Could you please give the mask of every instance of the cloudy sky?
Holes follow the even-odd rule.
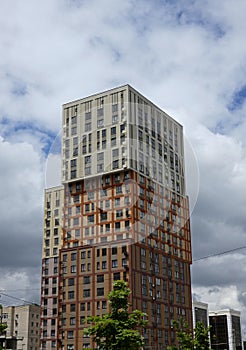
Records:
[[[45,0],[41,1],[25,0],[0,1],[0,233],[0,289],[4,289],[4,293],[28,300],[39,300],[42,223],[43,190],[46,185],[46,159],[50,148],[61,128],[61,104],[126,83],[130,84],[184,125],[186,138],[195,155],[199,172],[199,193],[192,215],[193,266],[192,270],[193,292],[198,300],[209,303],[211,309],[228,307],[238,309],[242,312],[244,328],[246,332],[246,284],[245,280],[246,260],[246,249],[237,250],[205,259],[200,258],[246,246],[246,139],[245,99],[246,95],[246,47],[245,40],[246,24],[245,20],[246,4],[245,0],[123,0]],[[1,294],[0,301],[4,304],[15,301]],[[192,184],[193,174],[187,181]]]

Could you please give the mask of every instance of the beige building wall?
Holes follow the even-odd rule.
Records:
[[[13,337],[17,339],[17,350],[39,350],[39,343],[40,335],[39,337],[40,325],[40,306],[32,304],[34,305],[13,306],[5,307],[3,309],[3,321],[6,321],[8,327],[6,333],[6,337],[9,338]]]
[[[43,243],[42,258],[54,257],[59,255],[59,250],[62,245],[62,229],[63,213],[64,197],[64,193],[63,186],[59,186],[51,188],[45,190],[44,209],[44,224]]]
[[[42,262],[41,300],[41,319],[40,333],[41,344],[45,339],[46,343],[46,349],[57,348],[56,340],[58,323],[57,320],[58,286],[59,264],[59,252],[63,243],[63,221],[64,199],[64,186],[59,186],[51,188],[45,190],[44,209],[44,226],[43,239]]]

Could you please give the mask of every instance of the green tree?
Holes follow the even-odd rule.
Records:
[[[129,296],[131,292],[125,281],[116,281],[113,285],[113,290],[108,295],[108,300],[110,304],[110,311],[101,317],[99,316],[91,316],[86,319],[87,323],[92,325],[88,328],[84,329],[84,334],[87,335],[92,336],[93,341],[98,345],[97,349],[104,350],[136,350],[142,347],[144,343],[143,338],[140,333],[139,328],[143,328],[147,325],[148,321],[144,320],[145,314],[138,310],[135,310],[131,313],[129,313]]]
[[[2,323],[2,306],[0,303],[0,336],[1,336],[3,332],[7,329],[7,325],[6,323]],[[2,350],[1,343],[0,345],[0,350]]]
[[[174,345],[168,348],[168,350],[176,350],[180,349],[185,350],[209,350],[210,348],[209,337],[209,333],[210,327],[208,328],[205,327],[202,322],[197,322],[195,327],[194,332],[190,329],[188,324],[185,320],[181,319],[180,321],[173,321],[173,325],[176,332],[178,341],[179,343],[179,347],[178,347]]]

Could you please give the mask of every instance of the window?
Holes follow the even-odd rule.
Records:
[[[120,198],[115,198],[114,206],[115,204],[115,206],[119,206],[120,204]]]
[[[94,223],[94,215],[90,215],[87,217],[88,223]]]
[[[83,292],[83,296],[86,297],[90,297],[90,289],[85,289]]]
[[[97,288],[97,296],[104,296],[104,288]]]
[[[104,164],[97,164],[97,172],[100,172],[104,171]]]
[[[76,253],[72,253],[71,256],[71,261],[75,261],[76,259],[76,255],[77,257]]]
[[[80,237],[80,229],[75,229],[75,237]]]
[[[85,322],[85,316],[80,316],[80,325],[83,325]]]
[[[90,284],[90,276],[84,276],[84,284]]]
[[[106,138],[106,129],[103,129],[102,132],[102,138]]]
[[[77,163],[77,159],[72,159],[71,162],[71,167],[76,167]]]
[[[120,139],[121,145],[125,144],[125,136],[121,136]],[[140,144],[141,146],[141,143]]]
[[[115,148],[112,152],[113,158],[120,156],[119,155],[119,149],[117,148],[116,150]]]
[[[100,215],[100,220],[103,221],[107,220],[107,212],[102,212]]]
[[[104,153],[102,152],[100,153],[98,153],[97,156],[97,161],[103,161],[104,159]]]
[[[87,164],[91,163],[91,156],[85,156],[84,160],[85,162],[85,164]]]
[[[76,116],[72,116],[71,121],[72,124],[76,124],[77,122],[77,116],[75,115]]]
[[[115,224],[115,228],[116,230],[120,230],[120,222],[116,222]]]
[[[122,261],[122,267],[123,267],[127,266],[127,262],[126,258],[123,258]]]
[[[120,186],[116,186],[116,194],[118,194],[122,193],[122,185],[118,185]]]
[[[107,262],[106,261],[102,261],[102,269],[106,269],[107,267]]]
[[[118,263],[117,259],[113,260],[112,261],[112,268],[114,268],[118,267]]]
[[[123,215],[123,210],[117,210],[116,213],[116,218],[121,218]]]
[[[73,198],[74,203],[75,203],[79,202],[80,198],[80,196],[79,195],[75,195]]]
[[[116,127],[112,127],[111,130],[111,136],[116,135]]]
[[[112,118],[112,123],[114,124],[118,123],[118,115],[116,114],[117,115],[113,115]]]
[[[99,128],[104,126],[104,120],[102,119],[98,119],[97,122],[97,127]]]
[[[113,277],[114,281],[119,280],[120,280],[120,272],[117,272],[113,274]]]
[[[100,283],[104,282],[104,275],[97,275],[97,283]]]
[[[102,189],[101,191],[100,189],[100,196],[103,197],[107,196],[107,190],[106,189]]]
[[[97,116],[100,117],[103,115],[103,108],[99,108],[97,111]]]
[[[78,147],[77,147],[73,149],[73,156],[78,156]]]
[[[117,146],[116,145],[116,137],[112,137],[114,138],[111,138],[111,147]]]
[[[76,273],[76,265],[72,265],[71,268],[71,273]]]
[[[86,122],[85,125],[85,131],[91,131],[91,122]]]
[[[69,291],[68,294],[68,299],[74,299],[74,291]]]
[[[115,174],[114,177],[114,182],[116,183],[120,182],[120,174]]]
[[[86,166],[85,169],[85,175],[90,175],[91,173],[91,166]]]
[[[74,278],[69,278],[68,281],[68,286],[73,286],[74,284]]]
[[[90,200],[94,199],[94,193],[95,192],[91,191],[89,192],[88,193],[88,200]]]
[[[70,325],[75,325],[76,323],[76,318],[74,317],[70,317]]]
[[[108,185],[110,184],[110,176],[105,176],[105,184]]]
[[[112,247],[112,255],[113,255],[117,254],[117,247]]]
[[[78,226],[79,224],[79,218],[74,218],[73,220],[73,224],[74,226]]]
[[[73,339],[74,337],[74,332],[72,331],[68,331],[67,334],[67,338],[69,339]]]
[[[119,162],[120,161],[116,160],[114,161],[113,162],[113,169],[118,169],[119,167]]]
[[[77,132],[77,127],[75,126],[73,127],[72,127],[71,131],[71,135],[75,135]]]
[[[102,149],[106,149],[106,143],[107,145],[106,141],[107,140],[102,140]]]
[[[91,118],[91,112],[86,112],[85,115],[85,120],[90,120]]]

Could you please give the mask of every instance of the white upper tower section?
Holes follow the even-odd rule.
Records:
[[[65,183],[101,175],[108,172],[118,171],[129,168],[151,177],[155,181],[182,195],[185,195],[183,136],[182,126],[129,85],[119,87],[72,102],[63,105],[62,175],[62,182]]]

